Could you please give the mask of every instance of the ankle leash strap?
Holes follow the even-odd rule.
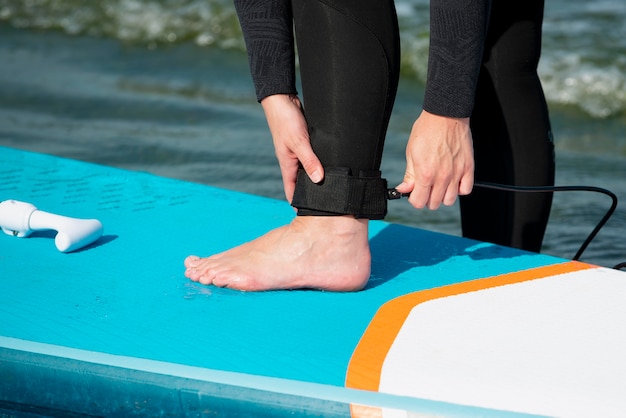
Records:
[[[291,204],[305,214],[310,211],[320,211],[328,214],[343,215],[353,215],[357,218],[378,219],[383,219],[387,212],[387,200],[391,197],[387,188],[387,181],[381,177],[380,171],[360,172],[358,176],[353,176],[348,168],[326,168],[324,178],[321,183],[313,183],[303,169],[298,170],[295,193]]]

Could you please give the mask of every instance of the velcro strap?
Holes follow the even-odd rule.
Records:
[[[361,172],[359,177],[351,175],[350,170],[346,168],[326,168],[323,182],[313,183],[303,169],[298,170],[295,193],[292,202],[292,206],[301,209],[327,212],[342,215],[350,214],[358,218],[383,219],[387,212],[387,180],[382,179],[379,171],[365,173]]]

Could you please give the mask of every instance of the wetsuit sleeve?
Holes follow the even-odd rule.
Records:
[[[430,44],[426,88],[423,108],[428,112],[442,116],[459,117],[470,117],[473,108],[476,86],[481,65],[490,9],[490,0],[431,0]]]
[[[291,4],[290,0],[233,0],[242,29],[247,50],[250,69],[255,88],[258,102],[271,94],[297,94],[295,83],[295,58]]]

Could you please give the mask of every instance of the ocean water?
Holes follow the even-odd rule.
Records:
[[[0,145],[25,149],[182,179],[282,199],[282,185],[266,123],[255,99],[239,27],[231,0],[109,0],[105,2],[72,0],[0,0]],[[582,260],[610,267],[626,260],[626,123],[626,7],[621,0],[547,0],[544,27],[543,53],[539,69],[550,108],[557,153],[557,186],[585,185],[605,188],[615,193],[621,201],[615,214],[583,254]],[[391,122],[383,162],[384,175],[392,185],[401,182],[404,166],[404,147],[412,123],[421,108],[428,44],[428,0],[396,1],[401,27],[403,62],[401,86]],[[557,192],[542,252],[571,259],[612,202],[607,196],[589,192]],[[459,207],[416,211],[403,201],[391,202],[388,220],[460,236]]]

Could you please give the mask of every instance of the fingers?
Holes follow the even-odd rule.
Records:
[[[303,167],[307,173],[312,182],[317,183],[321,182],[323,180],[324,174],[323,168],[320,161],[316,157],[316,161],[305,165],[303,163]]]
[[[279,164],[281,171],[285,196],[288,202],[292,201],[295,189],[296,177],[297,176],[298,164],[297,160],[289,160],[285,163],[281,161],[279,156]]]
[[[427,208],[431,210],[436,210],[443,204],[446,206],[450,206],[455,203],[458,193],[458,187],[456,187],[454,182],[444,181],[428,183],[420,183],[415,185],[410,193],[409,202],[413,207],[420,209]]]
[[[438,209],[441,205],[450,206],[456,202],[458,196],[468,194],[472,191],[474,166],[471,132],[469,128],[469,119],[459,119],[442,117],[424,112],[416,121],[408,141],[406,155],[407,165],[403,182],[395,188],[402,193],[410,193],[409,201],[412,206],[419,209],[427,207],[432,210]]]
[[[401,191],[401,193],[410,193],[409,200],[408,198],[410,204],[417,209],[427,208],[431,210],[437,210],[442,204],[445,206],[451,206],[455,204],[458,194],[459,196],[458,189],[452,182],[448,187],[444,188],[423,185],[414,187],[410,192]]]
[[[298,169],[302,167],[313,182],[318,183],[323,180],[324,170],[321,163],[311,147],[306,120],[303,113],[299,99],[295,95],[279,95],[267,96],[261,103],[263,107],[273,139],[277,158],[280,166],[285,194],[288,201],[292,201]]]
[[[449,168],[441,162],[433,163],[426,160],[422,161],[414,161],[409,154],[407,158],[407,167],[403,182],[395,188],[402,193],[410,193],[408,200],[411,205],[418,209],[428,208],[431,210],[435,210],[439,208],[441,204],[448,206],[454,205],[458,194],[460,181],[455,174],[453,169]],[[419,171],[416,167],[420,167]],[[417,170],[418,174],[414,174]]]
[[[472,165],[472,168],[468,171],[466,175],[461,178],[459,189],[459,195],[464,196],[464,195],[468,195],[472,192],[474,183],[474,169]]]
[[[323,166],[311,147],[310,142],[306,141],[307,142],[300,142],[294,150],[295,155],[312,182],[317,183],[323,180],[324,174]]]
[[[320,161],[313,151],[308,140],[307,141],[293,142],[290,147],[285,147],[285,152],[282,156],[277,150],[277,157],[279,161],[285,194],[288,201],[292,200],[294,192],[298,170],[301,166],[313,182],[318,183],[323,180],[324,174],[324,170]]]
[[[410,194],[409,199],[409,203],[417,209],[427,208],[431,210],[437,210],[442,204],[445,206],[450,206],[454,205],[459,195],[466,195],[471,193],[473,185],[473,169],[471,170],[465,170],[461,173],[446,177],[442,177],[432,181],[428,180],[415,181],[412,177],[412,175],[407,173],[402,183],[395,188],[402,193]]]

